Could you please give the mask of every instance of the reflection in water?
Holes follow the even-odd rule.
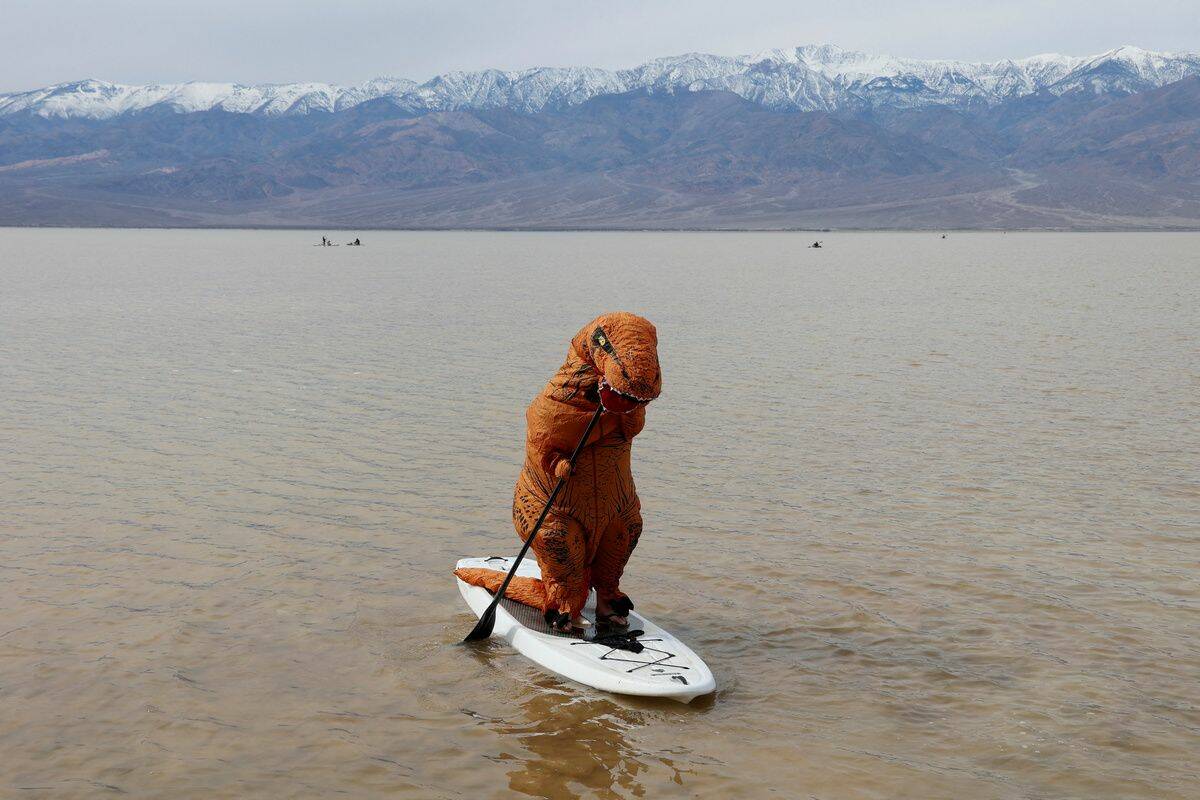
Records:
[[[623,701],[527,669],[519,684],[513,684],[509,697],[515,708],[495,719],[465,708],[464,712],[486,724],[506,741],[521,745],[525,753],[501,753],[499,760],[510,764],[508,788],[519,794],[552,800],[586,797],[621,797],[618,788],[636,797],[640,792],[638,777],[648,769],[648,762],[628,738],[647,722],[646,716]],[[495,657],[502,654],[503,645],[495,643],[461,648],[487,669],[496,669]],[[676,783],[680,777],[668,758],[657,761],[673,771]],[[682,714],[687,710],[672,701]]]
[[[524,722],[497,725],[497,732],[517,739],[529,753],[509,775],[509,788],[524,795],[562,800],[584,796],[617,797],[614,786],[633,792],[638,785],[637,777],[648,768],[627,739],[627,734],[642,723],[640,716],[609,701],[581,696],[573,697],[552,679],[539,679],[521,703],[525,718]]]

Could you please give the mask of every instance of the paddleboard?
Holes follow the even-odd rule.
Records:
[[[497,607],[493,637],[505,640],[520,653],[544,669],[563,678],[604,691],[637,696],[670,698],[685,703],[714,691],[715,679],[704,661],[675,636],[635,611],[628,614],[629,624],[627,629],[596,626],[595,621],[595,596],[593,592],[582,613],[593,624],[581,634],[569,634],[555,631],[544,621],[541,611],[505,598]],[[456,579],[460,592],[476,616],[481,616],[493,599],[492,592]],[[484,567],[507,573],[512,563],[512,557],[462,558],[456,568]],[[613,639],[606,639],[612,632],[643,631],[635,639],[644,648],[638,653],[615,646]],[[530,553],[518,567],[517,575],[541,578],[540,568]]]

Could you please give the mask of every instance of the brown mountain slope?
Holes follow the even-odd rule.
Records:
[[[1200,78],[1132,96],[1039,95],[987,110],[876,111],[862,117],[771,112],[727,92],[604,96],[561,112],[457,111],[413,116],[379,100],[342,113],[278,119],[214,112],[191,114],[146,113],[104,123],[0,119],[0,224],[343,225],[353,227],[962,227],[1200,227]]]

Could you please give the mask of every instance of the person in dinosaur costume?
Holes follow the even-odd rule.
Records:
[[[621,627],[634,603],[619,587],[621,575],[642,531],[640,504],[631,472],[631,443],[645,425],[645,405],[661,394],[661,370],[658,362],[656,329],[648,320],[627,312],[604,314],[583,327],[572,339],[565,363],[527,409],[526,457],[514,492],[513,517],[517,535],[526,540],[559,477],[568,479],[532,544],[544,579],[515,577],[505,596],[542,610],[548,623],[562,631],[587,625],[581,613],[591,588],[597,591],[597,620]],[[455,574],[465,582],[497,592],[506,574],[493,569],[457,569]],[[569,458],[599,404],[605,409],[571,471]]]

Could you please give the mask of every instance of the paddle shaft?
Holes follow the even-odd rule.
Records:
[[[567,477],[561,477],[557,482],[531,532],[522,546],[507,575],[486,611],[482,614],[476,626],[465,639],[469,641],[490,636],[494,621],[495,609],[503,598],[509,585],[549,512],[557,496],[567,481]],[[576,461],[604,410],[599,403],[597,409],[591,418],[582,436],[570,457],[568,477],[574,469]]]

